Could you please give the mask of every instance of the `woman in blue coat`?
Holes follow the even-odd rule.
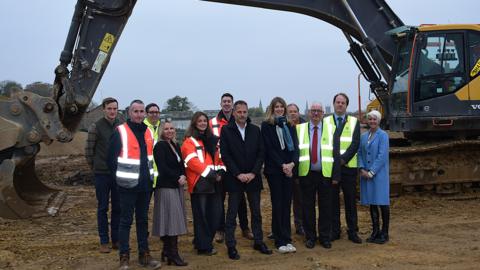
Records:
[[[382,244],[386,243],[389,239],[388,232],[390,211],[389,206],[390,202],[389,197],[389,141],[388,134],[383,130],[379,126],[381,119],[381,113],[373,109],[367,114],[369,130],[361,135],[359,151],[359,165],[361,177],[360,180],[360,192],[361,204],[366,205],[370,205],[370,211],[372,222],[372,231],[371,236],[367,238],[367,242]],[[378,208],[380,208],[382,220],[382,229],[380,232],[379,212]]]

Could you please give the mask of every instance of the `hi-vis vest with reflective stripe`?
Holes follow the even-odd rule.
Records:
[[[141,153],[140,146],[133,132],[130,128],[127,123],[118,126],[117,128],[120,134],[122,147],[120,154],[117,159],[118,165],[117,164],[116,179],[118,185],[125,188],[132,188],[138,185],[140,174],[140,166],[141,162],[140,157]],[[153,165],[153,135],[150,129],[147,128],[144,135],[147,151],[148,167],[152,181],[154,176]]]
[[[215,136],[220,137],[222,127],[227,124],[228,124],[228,120],[227,120],[224,118],[220,118],[220,121],[218,117],[214,117],[209,120],[210,124],[212,131],[212,132]]]
[[[210,170],[220,170],[222,169],[226,171],[226,169],[221,162],[219,156],[219,150],[216,151],[216,157],[212,157],[205,154],[204,147],[196,139],[192,137],[188,137],[184,142],[182,146],[182,153],[184,157],[184,161],[186,169],[186,175],[190,194],[192,192],[194,187],[200,176],[205,177],[209,174]]]
[[[211,120],[211,125],[213,134],[218,137],[220,136],[220,132],[222,127],[220,125],[218,122],[217,117],[213,117]]]
[[[309,124],[307,121],[306,123],[298,124],[296,126],[297,135],[299,142],[299,162],[298,175],[301,176],[306,176],[308,173],[310,166],[310,152],[309,129]]]
[[[336,128],[334,116],[332,115],[324,118],[323,123],[321,145],[322,167],[323,177],[331,177],[334,158],[333,157],[333,139]],[[340,154],[343,154],[348,148],[351,145],[354,131],[357,123],[357,118],[352,116],[348,116],[341,135],[340,138]],[[357,168],[357,153],[352,158],[346,165],[346,167],[353,168]]]
[[[160,126],[160,121],[158,121],[158,125],[154,125],[149,122],[147,118],[145,118],[143,122],[146,124],[148,129],[152,132],[154,141],[153,145],[155,146],[158,141],[159,132]],[[158,170],[155,161],[153,161],[154,178],[153,181],[153,189],[154,187],[155,189],[158,176]]]

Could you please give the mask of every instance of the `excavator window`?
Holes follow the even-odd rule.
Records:
[[[418,64],[415,83],[415,100],[418,101],[448,94],[454,92],[466,84],[464,62],[464,41],[462,33],[431,33],[421,39],[418,55]]]
[[[407,97],[409,74],[410,57],[411,53],[412,44],[412,40],[406,37],[399,41],[399,45],[398,45],[392,70],[394,75],[391,88],[391,97],[390,99],[392,112],[405,112],[407,109]]]

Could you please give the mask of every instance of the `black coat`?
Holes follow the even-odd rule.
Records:
[[[264,158],[264,147],[259,127],[248,122],[245,131],[245,142],[242,138],[235,121],[231,121],[228,125],[224,126],[221,131],[220,144],[220,149],[223,162],[227,169],[223,184],[225,191],[230,192],[253,191],[257,191],[263,188],[261,173],[262,166]],[[235,177],[242,173],[255,173],[255,178],[248,183],[243,183]]]
[[[295,164],[293,175],[297,175],[299,154],[298,147],[298,141],[295,128],[289,125],[288,125],[291,136],[293,141],[294,147],[294,151],[288,151],[287,146],[282,151],[276,130],[276,126],[264,121],[262,122],[261,131],[265,148],[265,163],[264,172],[266,175],[273,174],[283,174],[282,164],[294,162]]]
[[[166,141],[160,141],[155,145],[153,154],[154,154],[155,163],[157,166],[158,174],[156,188],[178,188],[179,186],[178,180],[181,175],[185,175],[185,169],[181,151],[177,143],[174,146],[178,155],[179,155],[180,161],[170,145],[170,143]]]

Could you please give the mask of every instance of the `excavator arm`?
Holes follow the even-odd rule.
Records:
[[[35,175],[35,156],[40,149],[39,142],[49,144],[55,140],[62,142],[70,141],[88,106],[104,73],[116,44],[125,26],[137,0],[78,0],[75,9],[65,45],[60,57],[60,63],[55,70],[55,78],[53,88],[40,84],[33,84],[24,89],[13,89],[0,98],[0,126],[2,127],[0,145],[0,216],[8,218],[27,218],[43,210],[53,215],[65,198],[64,194],[43,184]]]
[[[374,63],[380,70],[385,79],[388,79],[390,72],[388,65],[392,64],[394,53],[395,55],[396,47],[393,37],[385,34],[388,31],[405,25],[392,10],[384,0],[365,0],[361,1],[351,0],[318,0],[314,1],[310,0],[202,0],[207,1],[249,6],[299,13],[314,17],[329,23],[343,31],[350,43],[354,42],[351,37],[356,38],[367,51],[372,56]]]

